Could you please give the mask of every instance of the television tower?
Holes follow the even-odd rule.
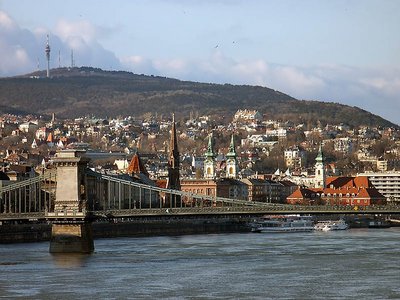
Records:
[[[49,35],[47,35],[47,42],[45,50],[47,62],[47,78],[51,77],[50,76],[50,52],[49,39]]]

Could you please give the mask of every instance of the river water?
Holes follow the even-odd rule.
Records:
[[[0,298],[7,299],[212,299],[400,299],[400,227],[385,229],[352,229],[344,231],[299,233],[244,233],[133,238],[95,239],[95,252],[90,255],[52,255],[48,253],[49,243],[39,243],[0,245]]]

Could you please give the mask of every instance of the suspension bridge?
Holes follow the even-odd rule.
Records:
[[[400,207],[395,205],[373,206],[340,206],[312,205],[308,206],[258,202],[218,197],[175,190],[167,189],[136,182],[126,175],[109,175],[96,172],[87,167],[88,160],[81,151],[73,150],[60,153],[54,160],[55,168],[47,170],[38,176],[6,185],[0,187],[0,222],[33,222],[44,221],[53,223],[53,236],[77,235],[85,236],[84,232],[92,220],[101,219],[111,219],[153,217],[162,216],[163,218],[193,216],[225,216],[279,214],[399,214]],[[91,239],[89,229],[87,239]],[[58,252],[56,246],[53,252]],[[78,232],[74,231],[78,227]]]

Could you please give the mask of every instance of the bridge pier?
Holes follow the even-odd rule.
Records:
[[[52,233],[50,243],[50,253],[92,253],[94,250],[94,246],[92,230],[92,226],[90,223],[74,224],[62,224],[52,223]]]
[[[52,224],[52,231],[49,251],[52,253],[90,253],[94,251],[94,245],[92,231],[92,227],[89,216],[87,212],[87,202],[85,189],[86,183],[86,170],[89,159],[83,156],[84,151],[74,150],[61,150],[53,160],[57,168],[57,185],[54,212],[47,212],[46,217]]]

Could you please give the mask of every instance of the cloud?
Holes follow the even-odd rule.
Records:
[[[5,12],[1,11],[0,12],[0,30],[3,31],[11,31],[18,27],[14,20],[9,17]]]
[[[187,59],[176,59],[167,60],[151,59],[138,56],[133,56],[127,59],[122,60],[122,66],[135,72],[171,77],[186,80],[205,82],[240,84],[258,85],[268,87],[288,94],[298,99],[335,102],[353,106],[357,106],[388,119],[393,122],[400,124],[400,70],[396,68],[376,68],[372,69],[330,64],[311,66],[290,66],[273,64],[261,59],[254,60],[238,61],[224,55],[224,53],[219,50],[214,52],[206,59],[201,60]]]
[[[91,66],[105,69],[122,70],[128,70],[140,74],[157,75],[202,82],[258,85],[275,89],[299,99],[304,99],[336,102],[359,107],[384,117],[400,125],[400,69],[395,67],[377,68],[360,68],[331,64],[308,66],[295,66],[274,64],[262,59],[237,60],[227,55],[220,49],[216,49],[207,57],[190,59],[178,57],[170,59],[151,58],[144,55],[133,54],[125,57],[117,58],[115,54],[103,47],[99,41],[110,36],[114,28],[103,28],[83,20],[74,22],[62,19],[57,22],[53,33],[45,28],[37,28],[30,30],[21,28],[8,14],[0,10],[0,76],[9,76],[36,71],[38,63],[41,69],[45,69],[45,58],[44,49],[46,41],[46,34],[50,34],[51,58],[51,67],[58,67],[58,53],[60,53],[61,65],[67,66],[71,65],[70,54],[73,48],[75,61],[77,66]]]
[[[80,66],[91,66],[106,69],[121,69],[120,62],[112,52],[105,49],[97,40],[109,34],[111,30],[95,26],[87,21],[71,22],[63,19],[59,21],[55,27],[54,33],[44,28],[37,28],[30,30],[21,28],[6,12],[0,10],[0,58],[0,76],[11,76],[36,71],[38,67],[43,70],[46,64],[44,48],[46,43],[46,35],[49,34],[50,38],[51,53],[50,62],[51,68],[59,67],[59,54],[61,66],[71,66],[71,50],[74,50],[75,65]]]

